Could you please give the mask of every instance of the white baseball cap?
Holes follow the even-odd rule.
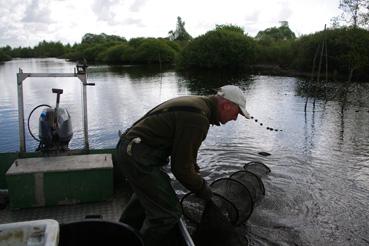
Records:
[[[236,86],[232,85],[227,85],[223,86],[218,90],[217,95],[221,96],[226,99],[238,105],[241,111],[241,116],[242,114],[245,118],[250,119],[250,114],[247,112],[246,107],[246,98],[244,94],[240,88]]]

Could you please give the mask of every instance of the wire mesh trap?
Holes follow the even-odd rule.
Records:
[[[181,203],[183,215],[189,220],[197,225],[200,224],[203,213],[205,209],[205,201],[197,196],[194,192],[190,192],[183,196],[180,203]],[[236,224],[238,220],[239,216],[238,211],[234,204],[226,198],[218,194],[214,193],[212,200],[217,207],[218,207],[220,211],[232,224]]]
[[[271,169],[261,162],[252,161],[244,165],[244,170],[236,171],[226,178],[221,178],[216,180],[210,184],[210,188],[214,194],[212,200],[223,216],[225,218],[233,225],[239,225],[247,221],[251,215],[255,206],[263,197],[265,194],[265,188],[261,178],[263,176],[269,173]],[[198,225],[202,222],[202,218],[206,209],[206,205],[204,200],[200,198],[194,193],[190,192],[183,196],[181,200],[182,211],[184,215],[189,221]]]
[[[243,168],[246,170],[255,174],[260,178],[270,173],[271,172],[270,168],[263,163],[261,162],[256,161],[253,161],[246,163]]]
[[[230,174],[230,178],[234,179],[240,182],[247,187],[251,195],[253,200],[255,203],[260,201],[261,199],[265,194],[265,190],[264,185],[260,178],[260,177],[253,173],[246,170],[242,170],[236,172],[231,175]]]
[[[221,212],[217,206],[210,200],[205,206],[204,212],[203,212],[200,224],[197,227],[193,235],[193,238],[196,246],[209,246],[207,245],[216,246],[225,246],[223,245],[232,246],[237,246],[248,245],[247,241],[243,240],[242,234],[239,234],[233,225]]]
[[[233,224],[239,225],[246,221],[250,216],[253,210],[254,204],[251,194],[246,186],[240,182],[231,178],[222,178],[214,181],[210,186],[213,192],[220,195],[225,198],[229,201],[235,206],[237,210],[239,215],[238,220]]]

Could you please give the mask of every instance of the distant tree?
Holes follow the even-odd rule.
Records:
[[[141,43],[146,39],[142,37],[138,37],[136,38],[131,38],[128,42],[128,43],[131,47],[136,48],[141,45]]]
[[[11,53],[12,49],[8,44],[7,46],[3,47],[0,48],[0,50],[9,55]]]
[[[256,56],[256,63],[260,65],[277,65],[280,67],[286,68],[290,66],[294,58],[296,49],[295,51],[294,45],[295,47],[296,40],[283,40],[279,41],[271,42],[267,43],[261,42],[257,42],[256,49],[257,47]]]
[[[260,41],[269,42],[285,40],[291,40],[296,38],[296,36],[294,32],[292,32],[288,25],[288,21],[281,21],[281,26],[277,28],[277,27],[268,28],[263,31],[259,31],[255,38],[255,39]]]
[[[182,42],[173,41],[166,39],[159,39],[163,41],[164,41],[164,42],[178,53],[182,50],[182,47],[178,44]]]
[[[334,17],[331,20],[333,28],[334,27],[339,27],[342,22],[345,23],[354,28],[363,27],[368,27],[369,23],[369,1],[367,0],[340,0],[339,9],[343,11],[342,12],[340,16]]]
[[[11,60],[11,58],[12,58],[10,54],[11,54],[12,50],[10,46],[8,45],[4,47],[1,47],[0,50],[0,62]]]
[[[30,58],[35,57],[35,53],[33,49],[29,47],[17,47],[19,48],[14,48],[11,53],[11,56],[15,58],[15,57],[20,58]]]
[[[152,38],[149,38],[145,40],[138,46],[133,55],[133,59],[138,63],[152,64],[157,63],[157,64],[168,63],[174,63],[177,53],[172,47],[167,44],[165,40],[156,39]]]
[[[105,43],[109,42],[110,43],[115,43],[126,42],[126,39],[122,37],[120,37],[116,35],[108,35],[104,33],[102,33],[97,35],[97,34],[86,33],[83,37],[81,43],[82,44],[90,44]]]
[[[103,62],[115,63],[120,60],[110,55],[106,59],[107,55],[106,51],[111,47],[122,44],[127,44],[127,40],[123,37],[115,35],[108,35],[104,33],[98,34],[86,33],[82,38],[81,44],[76,44],[71,47],[67,47],[66,51],[67,53],[63,56],[67,59],[74,60],[78,60],[85,59],[88,63]]]
[[[111,44],[107,43],[96,43],[98,44],[91,45],[87,47],[88,48],[82,50],[83,58],[87,60],[87,62],[91,62],[93,63],[98,61],[98,58],[100,54],[104,52],[109,48],[111,47]]]
[[[235,25],[229,24],[231,25],[216,25],[216,29],[214,29],[218,31],[223,30],[230,31],[239,33],[243,35],[244,33],[244,29],[241,27]]]
[[[60,57],[65,54],[65,49],[64,45],[60,42],[48,42],[44,40],[44,41],[38,43],[38,45],[33,48],[34,54],[37,57]]]
[[[219,68],[236,69],[248,67],[250,65],[254,62],[255,52],[255,41],[251,38],[238,31],[236,31],[232,28],[217,28],[214,30],[210,31],[205,34],[198,37],[191,41],[183,50],[180,57],[179,62],[180,67],[187,68],[204,68],[215,69]]]
[[[314,56],[316,52],[324,40],[326,39],[329,53],[327,60],[328,68],[330,73],[336,73],[346,78],[350,82],[353,78],[359,80],[368,79],[369,77],[367,72],[369,69],[369,31],[359,28],[353,28],[343,27],[345,28],[330,29],[301,37],[296,44],[296,53],[293,58],[294,60],[294,64],[297,69],[305,71],[312,71]],[[325,58],[321,67],[325,67]]]
[[[0,62],[11,60],[11,58],[7,53],[0,49]]]
[[[276,27],[268,28],[263,31],[259,31],[255,38],[258,42],[257,43],[256,62],[259,64],[265,64],[278,65],[282,67],[288,67],[292,60],[294,55],[294,51],[293,47],[296,41],[296,37],[294,33],[290,29],[287,21],[280,21],[280,27]]]
[[[182,41],[187,41],[192,39],[191,35],[187,32],[184,26],[185,26],[185,22],[183,21],[182,21],[181,17],[178,16],[177,19],[176,29],[177,30],[173,31],[172,30],[168,32],[170,41],[171,40]]]
[[[134,49],[127,44],[119,44],[108,48],[104,52],[100,53],[98,57],[97,56],[98,61],[99,61],[110,64],[116,64],[120,63],[121,64],[126,64],[132,62],[132,57],[133,51]]]

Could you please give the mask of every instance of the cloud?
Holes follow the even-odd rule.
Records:
[[[97,19],[97,21],[101,21],[109,25],[109,28],[114,28],[114,26],[128,25],[132,25],[138,27],[144,27],[143,20],[142,18],[137,18],[137,11],[138,13],[144,4],[145,4],[146,0],[134,0],[130,2],[126,3],[125,1],[121,0],[94,0],[93,5],[92,3],[91,8]]]
[[[141,19],[130,18],[126,18],[123,22],[123,24],[130,25],[135,25],[139,27],[145,27],[145,26],[142,21]]]
[[[253,11],[249,16],[248,14],[245,18],[245,22],[248,23],[254,23],[258,21],[260,13],[260,10],[255,10],[257,11]]]
[[[119,0],[95,0],[92,5],[91,7],[93,11],[97,17],[98,20],[103,21],[109,21],[114,19],[115,18],[115,14],[113,11],[115,6]]]
[[[22,22],[29,23],[44,23],[48,24],[52,22],[53,22],[50,16],[50,11],[48,8],[47,1],[46,4],[40,4],[39,0],[32,0],[31,2],[26,8],[23,18],[22,17]]]
[[[292,11],[288,3],[284,1],[285,2],[280,2],[280,7],[281,9],[279,11],[279,17],[278,15],[279,21],[283,21],[287,20],[291,17],[293,12]]]
[[[134,1],[130,7],[130,11],[135,12],[139,12],[141,8],[142,7],[144,6],[147,0],[134,0]]]
[[[0,47],[7,45],[14,46],[18,46],[22,44],[26,44],[27,40],[22,38],[23,34],[23,30],[22,29],[23,25],[20,21],[24,13],[25,5],[19,0],[17,1],[12,1],[11,3],[3,1],[0,1]]]

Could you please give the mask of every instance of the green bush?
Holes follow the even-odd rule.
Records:
[[[123,43],[127,42],[125,38],[114,35],[108,35],[104,33],[99,34],[95,34],[87,33],[83,36],[81,43],[83,45],[92,45],[108,43]]]
[[[131,47],[136,48],[137,48],[147,39],[140,37],[136,38],[133,38],[128,41],[128,43]]]
[[[183,46],[184,47],[187,43],[188,45],[188,41],[172,41],[164,39],[163,40],[164,42],[174,50],[178,53],[181,52]]]
[[[331,29],[305,36],[299,39],[296,44],[296,55],[294,61],[294,67],[300,70],[308,71],[312,71],[314,57],[316,54],[316,60],[315,65],[318,66],[321,49],[324,40],[326,40],[328,54],[327,59],[328,71],[331,73],[336,73],[351,76],[353,75],[360,79],[360,78],[369,77],[367,73],[369,69],[369,31],[363,29],[353,28],[342,28],[338,29]],[[326,65],[325,58],[325,52],[323,52],[322,67],[324,69]]]
[[[295,33],[290,29],[287,23],[285,23],[285,24],[277,28],[277,27],[268,28],[263,31],[259,31],[255,38],[261,41],[262,42],[269,43],[275,41],[287,40],[291,40],[296,39]]]
[[[210,31],[203,35],[196,38],[183,49],[179,62],[181,67],[206,68],[241,68],[253,64],[255,56],[255,41],[249,37],[237,31],[229,30],[223,26],[217,30]]]
[[[11,57],[7,54],[1,50],[0,51],[0,62],[8,61],[11,60]]]
[[[12,50],[10,55],[15,58],[15,57],[20,58],[30,58],[35,57],[34,50],[32,48],[28,47],[17,47],[19,48],[15,48]]]
[[[73,51],[69,52],[64,55],[63,54],[63,58],[68,60],[73,61],[83,60],[83,53],[80,51]]]
[[[110,64],[126,64],[130,63],[133,59],[132,58],[134,50],[134,49],[126,44],[121,44],[110,47],[101,53],[99,54],[98,59],[99,61]]]
[[[280,41],[273,41],[267,44],[261,41],[257,41],[256,50],[256,64],[265,64],[278,65],[282,67],[289,67],[294,59],[295,51],[295,40],[282,40]]]
[[[147,39],[143,41],[142,42],[137,48],[133,58],[134,58],[135,62],[142,63],[150,64],[155,63],[174,63],[177,53],[173,48],[166,43],[166,41],[157,39]]]
[[[107,50],[110,46],[110,44],[108,43],[101,43],[103,44],[98,44],[92,45],[82,51],[83,57],[83,58],[87,60],[87,62],[91,62],[93,63],[98,61],[98,56]]]

